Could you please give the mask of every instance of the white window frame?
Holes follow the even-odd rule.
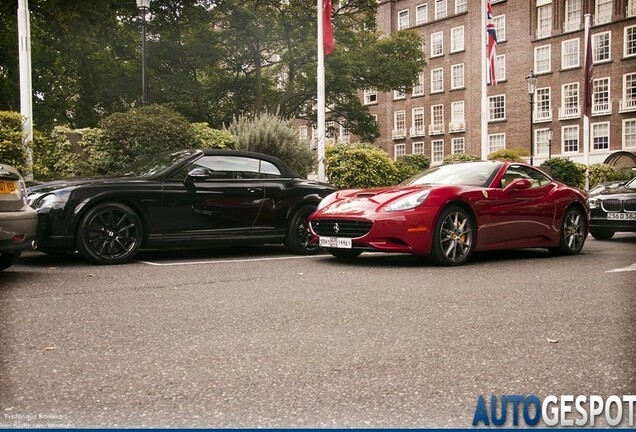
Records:
[[[430,37],[431,45],[430,58],[440,57],[444,55],[443,42],[443,32],[436,32],[431,34]]]
[[[465,153],[465,139],[466,138],[462,137],[451,138],[451,154],[464,153]]]
[[[434,0],[435,2],[435,19],[437,20],[442,19],[447,17],[448,13],[448,7],[447,0]]]
[[[636,118],[631,118],[627,119],[623,119],[622,126],[622,149],[628,151],[632,151],[636,150]],[[630,144],[630,140],[632,145],[627,145]]]
[[[468,8],[467,7],[468,0],[456,0],[455,3],[455,14],[464,13],[462,12],[467,12]]]
[[[506,148],[506,133],[497,133],[493,134],[488,134],[488,154],[494,153],[496,151]]]
[[[431,87],[430,94],[440,93],[444,92],[444,77],[443,68],[437,68],[431,70],[431,84],[430,89]]]
[[[544,121],[548,121],[552,119],[551,87],[536,88],[534,100],[535,102],[534,122],[537,123]]]
[[[582,6],[582,0],[566,0],[565,5],[565,12],[564,31],[566,32],[579,30],[581,28]]]
[[[393,99],[396,100],[401,100],[406,99],[406,94],[404,91],[398,90],[394,90],[393,95]]]
[[[488,122],[497,122],[506,120],[506,94],[499,94],[488,97]]]
[[[493,18],[493,23],[495,27],[495,30],[497,38],[497,43],[505,42],[507,40],[506,23],[506,18],[505,13],[501,15],[495,16]]]
[[[597,0],[594,2],[595,4],[594,21],[594,25],[604,24],[610,22],[612,18],[613,0]]]
[[[537,20],[536,37],[537,39],[541,38],[550,37],[552,32],[553,22],[553,8],[552,3],[548,3],[537,6]]]
[[[431,164],[435,165],[442,164],[444,157],[444,139],[436,139],[431,141]]]
[[[496,74],[497,82],[501,82],[506,81],[506,57],[505,53],[500,55],[495,56],[495,62]]]
[[[625,27],[624,33],[623,56],[627,58],[636,56],[636,25],[634,25]],[[631,48],[631,53],[629,52]]]
[[[420,96],[424,95],[424,72],[419,72],[418,75],[418,84],[413,87],[412,92],[412,96]]]
[[[551,139],[549,138],[550,128],[534,128],[535,134],[535,143],[534,156],[546,156],[550,154],[550,149]]]
[[[612,32],[608,31],[597,33],[592,35],[592,56],[594,64],[602,63],[611,61],[611,33]],[[598,46],[600,42],[603,42],[602,46]]]
[[[464,34],[465,36],[464,26],[459,26],[450,29],[450,41],[451,45],[450,52],[453,53],[464,51],[465,49]]]
[[[430,124],[429,131],[429,135],[435,135],[441,133],[443,133],[444,129],[444,104],[437,104],[430,107],[431,111]]]
[[[561,105],[559,119],[566,119],[579,118],[581,113],[580,97],[579,82],[574,82],[572,83],[566,83],[561,86]]]
[[[579,125],[570,125],[566,126],[562,126],[561,131],[561,154],[574,154],[579,153],[580,149],[580,140]],[[576,149],[573,149],[573,144],[574,140],[576,143]],[[575,138],[572,137],[575,135]]]
[[[599,122],[591,124],[591,132],[590,143],[592,152],[604,152],[608,151],[611,147],[610,136],[610,122],[608,121],[606,122]],[[597,139],[606,139],[606,144],[601,148],[597,145]]]
[[[425,150],[424,142],[422,141],[412,142],[412,154],[424,154]]]
[[[424,109],[423,107],[417,107],[412,109],[412,126],[410,132],[410,137],[415,137],[424,136],[425,134],[426,127]]]
[[[622,99],[620,101],[620,112],[632,111],[636,110],[636,72],[632,72],[623,75],[622,95]]]
[[[416,6],[416,25],[419,25],[424,24],[428,22],[428,3],[424,3]]]
[[[406,110],[398,110],[394,111],[393,134],[392,134],[394,139],[398,138],[402,138],[406,137]]]
[[[593,85],[592,104],[591,111],[592,115],[603,115],[611,113],[611,77],[602,77],[593,80]]]
[[[465,131],[465,101],[456,101],[451,103],[451,122],[449,126],[449,132],[461,132]]]
[[[561,49],[561,68],[565,70],[566,69],[578,68],[580,65],[580,38],[576,38],[563,41]]]
[[[409,11],[410,10],[406,9],[398,12],[397,17],[397,22],[398,20],[397,26],[399,32],[399,30],[408,29],[410,26],[410,16]]]
[[[451,90],[465,88],[465,67],[464,63],[459,63],[461,64],[456,64],[451,66]]]
[[[365,105],[369,105],[378,104],[377,91],[376,89],[365,89],[363,92],[363,104]]]
[[[538,74],[551,72],[551,45],[544,45],[535,48],[534,53],[534,71]],[[547,55],[544,55],[544,52],[547,52]],[[547,64],[547,67],[543,66]]]
[[[406,154],[406,144],[404,143],[397,143],[395,144],[394,145],[394,160],[396,160],[401,156],[407,155]]]

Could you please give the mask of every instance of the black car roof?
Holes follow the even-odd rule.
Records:
[[[269,162],[275,165],[280,170],[282,177],[292,177],[299,178],[300,176],[288,167],[287,164],[277,157],[257,152],[237,150],[215,149],[199,149],[206,156],[220,155],[244,157],[251,157],[261,159]]]

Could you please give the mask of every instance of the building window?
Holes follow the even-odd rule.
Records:
[[[424,4],[416,6],[416,25],[424,24],[424,23],[428,22],[428,4]]]
[[[406,29],[409,28],[409,10],[403,10],[398,13],[398,30]]]
[[[503,55],[497,55],[495,59],[496,75],[496,77],[498,82],[502,82],[506,80],[506,67],[505,54]]]
[[[562,69],[566,69],[578,67],[580,63],[579,60],[579,38],[575,39],[569,40],[562,42]]]
[[[541,88],[536,90],[535,99],[535,109],[534,118],[535,122],[538,122],[551,120],[551,88],[547,87],[545,88]]]
[[[465,153],[465,138],[461,137],[459,138],[452,138],[451,143],[451,152],[452,154],[461,153]]]
[[[455,5],[455,13],[457,14],[462,13],[467,11],[467,0],[456,0]]]
[[[560,113],[560,119],[565,119],[576,118],[580,117],[579,90],[579,82],[575,83],[564,84],[562,87],[562,97]]]
[[[566,0],[565,13],[565,17],[564,30],[566,32],[579,30],[581,25],[581,0]]]
[[[505,133],[501,133],[497,134],[493,134],[488,136],[488,150],[489,154],[506,148],[505,144],[506,142],[506,138]]]
[[[611,60],[611,32],[603,32],[596,34],[592,35],[592,52],[593,62],[596,63],[603,62]]]
[[[394,147],[394,159],[396,160],[400,157],[406,155],[406,144],[402,143],[400,144],[395,144]]]
[[[449,128],[450,132],[460,132],[465,131],[465,105],[464,101],[451,102],[451,122]]]
[[[622,99],[620,105],[620,109],[622,112],[627,111],[631,111],[636,110],[636,73],[632,73],[623,75],[623,90]]]
[[[419,107],[412,110],[412,125],[410,133],[411,137],[419,137],[425,135],[425,125],[424,112],[424,108]]]
[[[441,56],[443,55],[443,32],[438,32],[431,34],[430,38],[431,42],[431,58]]]
[[[626,12],[626,17],[632,17],[636,16],[636,0],[628,0],[628,2]]]
[[[440,105],[435,105],[431,106],[431,124],[429,130],[429,134],[437,134],[444,133],[444,108],[443,104],[438,104]]]
[[[413,87],[412,92],[412,96],[422,96],[424,93],[424,73],[419,71],[418,76],[418,83]]]
[[[563,153],[579,153],[579,128],[578,124],[573,126],[566,126],[562,127],[562,145]]]
[[[464,51],[464,26],[459,27],[452,28],[450,32],[451,36],[451,53],[455,52]]]
[[[299,129],[299,135],[302,140],[308,140],[308,127],[306,126],[300,126]]]
[[[550,133],[549,129],[535,129],[535,147],[536,145],[535,155],[548,155],[550,152],[549,148],[550,144],[549,133]]]
[[[600,78],[593,81],[592,110],[591,110],[593,115],[601,115],[611,113],[610,94],[610,77]]]
[[[592,123],[592,150],[598,151],[609,150],[609,122],[604,122],[600,123]]]
[[[624,34],[624,57],[636,56],[636,26],[625,27]]]
[[[396,100],[401,100],[406,98],[406,94],[404,91],[400,90],[394,90],[394,95],[393,99]]]
[[[623,149],[626,150],[633,151],[636,147],[636,119],[624,119],[623,122],[623,129],[622,133]]]
[[[364,90],[364,103],[365,105],[376,104],[377,102],[377,91],[374,89],[366,89],[368,90]]]
[[[500,16],[495,16],[493,19],[493,24],[495,25],[495,29],[498,43],[503,42],[506,40],[506,27],[505,23],[506,23],[505,15],[498,15]]]
[[[613,0],[596,0],[595,8],[594,23],[596,25],[606,23],[611,21],[612,16]]]
[[[404,138],[406,135],[406,131],[405,112],[404,110],[394,111],[394,117],[393,138],[396,139]]]
[[[464,75],[464,64],[451,65],[451,89],[457,89],[464,88],[465,84]]]
[[[414,142],[412,145],[412,154],[424,154],[424,142]]]
[[[552,24],[552,4],[548,3],[537,7],[537,27],[536,38],[542,38],[551,36]]]
[[[435,0],[435,19],[438,20],[446,17],[447,15],[447,0]]]
[[[489,105],[488,121],[498,121],[505,120],[505,95],[499,95],[495,96],[488,97]]]
[[[443,82],[443,68],[440,68],[431,70],[431,93],[438,93],[444,91]]]
[[[439,164],[443,162],[444,156],[444,140],[433,140],[431,143],[431,148],[432,152],[431,163],[434,164]]]
[[[339,142],[344,143],[349,143],[351,134],[350,135],[350,130],[347,126],[343,125],[340,125],[340,131]]]
[[[551,71],[551,45],[546,45],[535,48],[534,69],[536,73],[546,73]]]

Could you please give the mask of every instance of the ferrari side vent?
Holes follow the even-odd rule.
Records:
[[[321,236],[337,237],[356,238],[362,237],[370,231],[373,225],[373,222],[350,220],[324,219],[311,221],[312,230],[317,234]]]

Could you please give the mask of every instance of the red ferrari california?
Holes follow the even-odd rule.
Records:
[[[557,254],[574,255],[580,252],[588,235],[589,211],[586,194],[581,190],[561,184],[533,166],[521,163],[494,161],[482,161],[443,165],[431,168],[405,181],[398,186],[375,189],[351,189],[337,191],[324,198],[310,218],[310,227],[313,238],[336,258],[352,259],[365,251],[393,252],[427,256],[436,264],[450,266],[460,265],[466,262],[473,251],[521,248],[546,248]]]

